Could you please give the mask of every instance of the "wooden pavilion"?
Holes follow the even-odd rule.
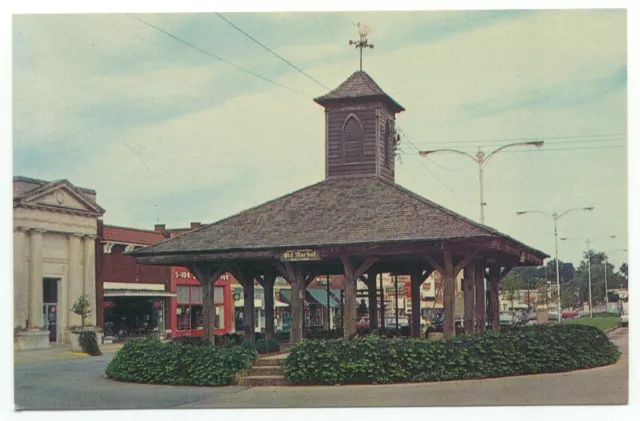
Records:
[[[434,270],[441,273],[444,285],[445,338],[454,334],[454,301],[455,279],[464,270],[463,292],[465,305],[464,326],[466,332],[484,331],[489,312],[493,329],[499,329],[499,282],[513,267],[541,265],[547,255],[489,227],[472,221],[406,189],[395,183],[395,115],[405,109],[383,91],[366,72],[357,71],[333,91],[314,100],[325,108],[325,180],[219,221],[154,245],[130,252],[140,264],[187,266],[204,286],[204,336],[213,340],[213,285],[222,273],[229,272],[244,286],[245,335],[253,341],[253,308],[254,280],[264,287],[267,337],[274,336],[273,284],[277,275],[283,276],[291,285],[292,313],[291,342],[295,343],[303,337],[303,302],[305,289],[317,275],[345,274],[344,336],[348,337],[356,332],[356,281],[361,279],[369,288],[371,326],[377,326],[376,275],[380,273],[410,274],[412,308],[420,309],[419,287]],[[413,336],[419,335],[420,311],[413,311],[411,323]],[[485,279],[490,291],[489,310],[486,306]]]

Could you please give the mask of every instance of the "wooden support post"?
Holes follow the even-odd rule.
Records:
[[[500,265],[494,263],[489,266],[490,301],[491,311],[493,316],[492,319],[492,328],[495,332],[500,330],[499,309],[499,295]]]
[[[466,335],[474,332],[474,305],[475,301],[474,292],[475,292],[474,285],[474,267],[472,263],[468,263],[464,268],[463,286],[464,308],[464,328]]]
[[[302,265],[288,262],[275,262],[276,268],[285,278],[291,286],[291,315],[292,319],[290,339],[291,346],[303,338],[304,299],[305,289],[305,279]]]
[[[473,263],[475,274],[475,295],[476,299],[475,310],[475,319],[477,332],[485,332],[486,328],[486,303],[485,280],[484,274],[485,272],[484,260],[478,260]]]
[[[411,269],[410,276],[411,300],[412,307],[411,314],[411,336],[415,338],[420,338],[421,334],[421,313],[420,305],[421,301],[420,292],[420,287],[423,281],[422,269],[419,266]]]
[[[377,258],[369,257],[360,267],[356,268],[347,256],[342,256],[341,258],[344,268],[344,291],[345,297],[344,312],[343,316],[344,320],[344,337],[348,338],[356,333],[356,285],[357,279],[375,263]]]
[[[455,281],[456,283],[452,254],[448,251],[444,251],[444,263],[443,267],[444,271],[443,275],[444,289],[444,311],[445,315],[444,332],[444,337],[447,338],[453,336],[455,332]]]
[[[227,265],[214,266],[206,263],[197,263],[188,266],[188,270],[193,274],[202,285],[203,289],[203,338],[209,340],[211,344],[215,344],[215,312],[214,289],[215,282],[220,278],[220,276],[228,270]]]
[[[239,283],[243,286],[243,294],[244,306],[243,310],[244,316],[244,335],[245,339],[255,343],[255,316],[254,303],[255,279],[258,278],[257,274],[248,268],[237,265],[230,265],[230,271]]]
[[[379,328],[378,313],[378,297],[376,285],[376,281],[377,273],[374,271],[370,271],[367,275],[367,282],[366,282],[368,289],[368,307],[370,325],[371,330]]]
[[[276,273],[272,271],[264,274],[262,285],[264,290],[265,312],[265,337],[272,340],[275,336],[274,322],[275,324],[274,305],[274,288]]]

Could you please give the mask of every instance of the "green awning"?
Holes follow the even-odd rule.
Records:
[[[326,290],[316,289],[307,289],[305,296],[305,305],[317,302],[322,305],[326,306]],[[291,305],[291,289],[280,289],[280,300],[290,305]],[[339,308],[340,304],[335,298],[331,297],[330,302],[330,308]],[[340,290],[331,289],[330,292],[337,296],[341,295],[340,294]]]
[[[307,293],[310,294],[313,299],[323,306],[327,306],[327,291],[322,289],[317,289],[307,289]],[[329,304],[331,308],[340,308],[340,304],[334,297],[330,295]],[[339,290],[329,290],[335,295],[337,291],[337,296],[341,295]]]

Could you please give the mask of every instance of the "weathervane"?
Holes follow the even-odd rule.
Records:
[[[358,23],[357,25],[360,36],[360,41],[349,41],[349,45],[353,45],[360,50],[360,71],[362,71],[362,64],[363,48],[374,48],[374,44],[369,44],[366,37],[370,32],[371,28],[365,24]]]

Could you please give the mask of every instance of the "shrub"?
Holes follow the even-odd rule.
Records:
[[[275,333],[275,339],[279,341],[289,341],[290,339],[290,332],[285,332],[279,331]]]
[[[88,354],[92,356],[98,356],[102,355],[98,345],[96,333],[93,331],[86,331],[79,334],[79,343],[83,351]]]
[[[256,351],[260,354],[272,353],[280,351],[280,347],[277,341],[273,340],[261,339],[256,341],[255,346]]]
[[[122,349],[116,355],[107,367],[106,374],[110,379],[129,382],[174,385],[216,386],[231,384],[239,371],[249,368],[251,361],[258,357],[255,351],[246,350],[240,347],[226,348],[220,348],[209,346],[192,346],[186,341],[180,342],[160,343],[147,340],[127,341]]]
[[[191,346],[196,347],[205,346],[209,346],[212,344],[207,340],[200,336],[181,336],[172,339],[172,343]]]
[[[436,341],[428,341],[417,339],[397,339],[385,340],[377,336],[357,337],[352,340],[302,341],[294,345],[285,361],[285,378],[291,383],[324,384],[340,384],[418,382],[487,378],[540,373],[560,372],[612,364],[619,358],[619,350],[601,331],[594,327],[577,325],[534,325],[507,332],[488,332],[484,334],[460,336]]]

